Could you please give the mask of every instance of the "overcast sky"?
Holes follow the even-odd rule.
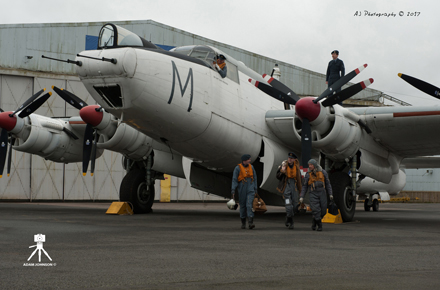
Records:
[[[78,22],[116,21],[129,20],[152,20],[208,38],[324,74],[333,49],[338,49],[348,72],[366,63],[370,66],[352,81],[356,82],[372,77],[375,83],[371,87],[415,105],[440,105],[439,101],[413,88],[397,76],[398,73],[408,74],[440,87],[440,72],[438,68],[440,61],[440,1],[426,0],[373,1],[333,0],[275,0],[269,1],[229,0],[221,1],[199,0],[122,0],[86,0],[65,1],[53,0],[12,0],[0,10],[0,24]]]

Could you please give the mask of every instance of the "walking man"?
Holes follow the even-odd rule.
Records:
[[[242,224],[240,228],[245,229],[246,225],[246,216],[248,219],[248,223],[249,229],[253,229],[255,226],[253,222],[254,213],[252,209],[253,207],[253,202],[255,195],[257,192],[257,178],[256,173],[254,168],[251,164],[251,156],[248,154],[246,154],[241,157],[242,162],[236,166],[233,172],[232,186],[231,191],[232,195],[232,199],[234,199],[236,188],[238,191],[239,196],[240,212],[240,216]]]
[[[291,152],[288,155],[288,159],[284,161],[278,169],[276,176],[280,181],[276,190],[282,193],[285,200],[286,216],[286,220],[285,225],[290,229],[294,229],[294,224],[293,220],[295,207],[298,205],[298,196],[302,189],[300,168],[299,166],[299,162],[295,153]]]
[[[309,169],[305,176],[305,177],[300,197],[300,203],[302,203],[305,195],[308,190],[310,193],[310,203],[312,211],[313,218],[312,223],[312,230],[316,230],[316,226],[318,226],[318,231],[322,231],[322,223],[321,219],[326,214],[327,206],[327,198],[326,191],[329,195],[330,200],[333,200],[332,190],[330,182],[328,176],[327,172],[319,166],[316,160],[312,159],[308,161]]]

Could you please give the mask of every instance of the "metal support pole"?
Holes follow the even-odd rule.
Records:
[[[151,173],[152,161],[152,157],[150,154],[147,159],[146,174],[147,181],[147,185],[148,191],[151,184]]]
[[[352,187],[352,194],[354,198],[356,195],[356,185],[357,161],[357,156],[354,156],[351,160],[351,169]]]

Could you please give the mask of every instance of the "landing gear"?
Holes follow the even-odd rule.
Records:
[[[378,193],[374,194],[368,194],[364,202],[364,207],[365,211],[370,211],[371,208],[373,208],[373,211],[379,211],[379,204],[378,197]],[[372,203],[371,201],[372,199]]]
[[[366,211],[370,211],[371,205],[369,205],[369,199],[365,199],[364,204],[364,210]]]
[[[132,204],[134,213],[137,214],[144,213],[148,213],[152,212],[152,207],[154,200],[155,194],[154,183],[148,185],[146,181],[146,174],[145,170],[137,169],[131,169],[123,179],[121,183],[120,190],[120,200],[123,201],[129,202]]]
[[[356,198],[357,197],[353,196],[351,184],[352,184],[350,176],[346,173],[339,171],[332,173],[329,177],[333,192],[335,202],[339,209],[341,213],[342,218],[344,222],[348,222],[353,220],[356,207]]]
[[[377,199],[374,199],[373,202],[373,206],[372,204],[373,211],[376,211],[376,213],[379,209],[379,203]]]

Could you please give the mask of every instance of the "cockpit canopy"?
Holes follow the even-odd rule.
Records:
[[[142,47],[147,48],[160,49],[152,43],[133,33],[128,30],[114,24],[108,23],[101,28],[99,35],[98,45],[98,49],[108,48],[125,47]]]
[[[182,54],[196,58],[206,61],[207,63],[211,65],[213,61],[214,61],[217,54],[211,47],[202,45],[191,45],[189,46],[185,46],[177,47],[169,51],[171,51],[176,52],[180,54]]]

